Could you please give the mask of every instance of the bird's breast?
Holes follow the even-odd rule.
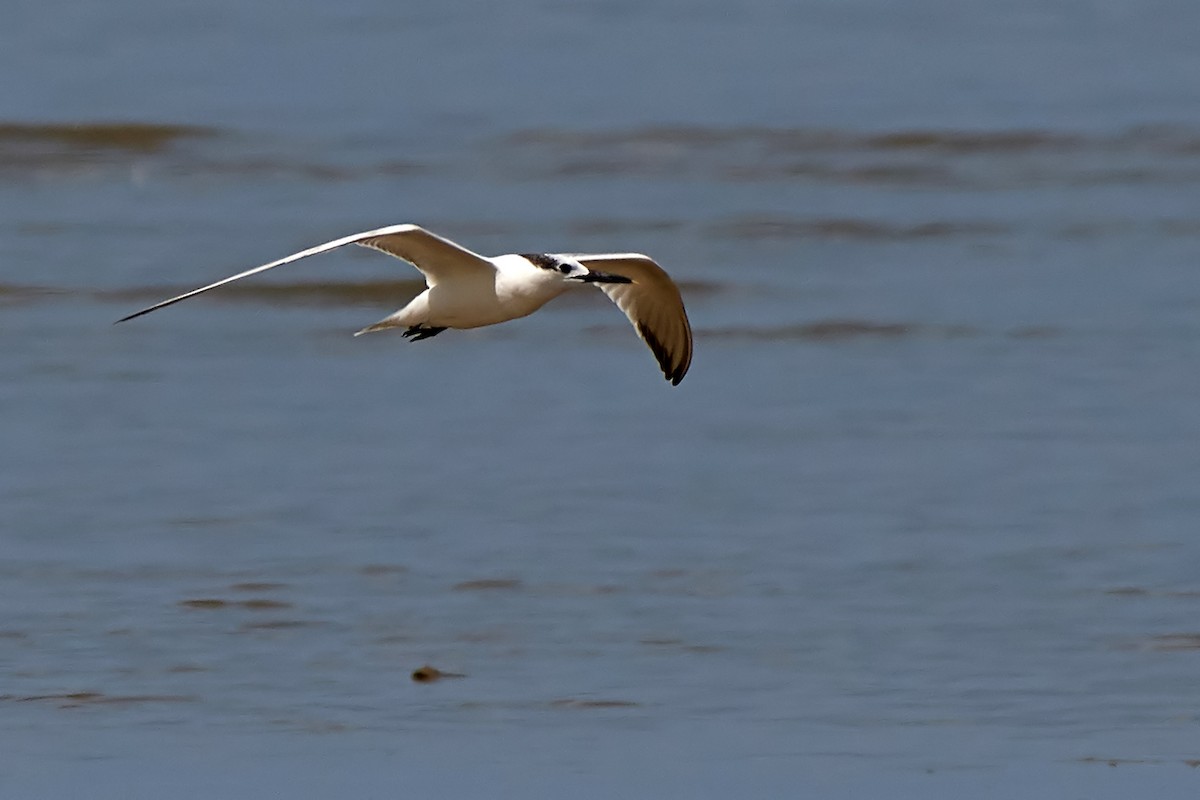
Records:
[[[525,262],[512,269],[499,271],[496,276],[495,291],[498,303],[510,314],[509,318],[516,318],[530,314],[569,289],[570,285],[564,282],[559,273],[534,268]]]
[[[559,282],[558,287],[540,280],[522,281],[498,273],[494,280],[459,282],[435,285],[428,292],[428,325],[460,328],[472,328],[495,324],[528,315],[568,288]]]

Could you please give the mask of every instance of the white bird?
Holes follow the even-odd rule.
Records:
[[[423,274],[428,288],[399,310],[354,335],[399,327],[411,342],[436,336],[448,328],[467,329],[490,325],[526,316],[576,285],[594,283],[623,311],[657,360],[667,380],[677,386],[687,372],[692,358],[692,333],[680,292],[668,274],[648,256],[635,253],[581,254],[509,254],[485,257],[413,224],[400,224],[354,234],[312,247],[152,305],[116,321],[123,322],[260,272],[350,244],[372,248],[409,262]]]

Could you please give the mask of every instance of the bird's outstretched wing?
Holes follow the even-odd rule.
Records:
[[[413,224],[400,224],[354,234],[324,243],[261,266],[256,267],[163,301],[122,318],[116,322],[124,322],[249,276],[311,256],[321,254],[349,244],[355,244],[376,249],[411,263],[424,274],[427,284],[431,287],[440,280],[461,273],[481,270],[494,271],[494,267],[488,259]]]
[[[616,254],[557,254],[577,261],[587,268],[631,278],[631,283],[595,283],[625,313],[640,337],[654,354],[666,378],[674,385],[678,385],[688,371],[692,359],[693,339],[690,325],[679,289],[666,272],[648,256],[634,253]]]

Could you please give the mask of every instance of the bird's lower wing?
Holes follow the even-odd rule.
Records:
[[[666,272],[646,255],[631,254],[561,254],[582,263],[586,268],[630,278],[631,283],[595,283],[625,313],[639,335],[655,356],[667,380],[677,386],[688,370],[692,359],[693,339],[690,325],[679,289]]]
[[[425,274],[427,282],[431,287],[438,277],[460,270],[493,270],[491,263],[485,258],[412,224],[401,224],[354,234],[324,243],[290,255],[278,260],[245,271],[163,301],[122,318],[116,322],[124,322],[241,279],[311,256],[327,252],[349,244],[357,244],[373,248],[410,262]]]

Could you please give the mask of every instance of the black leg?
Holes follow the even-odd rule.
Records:
[[[414,342],[433,337],[448,329],[445,327],[433,327],[421,325],[415,325],[408,328],[403,332],[403,336]]]

